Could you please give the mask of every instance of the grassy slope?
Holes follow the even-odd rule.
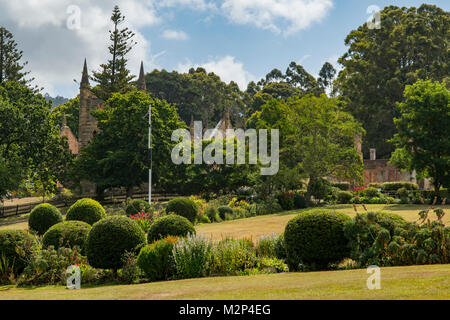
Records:
[[[302,210],[297,210],[273,215],[253,217],[252,218],[228,221],[220,223],[206,224],[197,226],[197,232],[217,240],[226,237],[242,238],[243,237],[250,237],[255,240],[261,236],[275,233],[278,234],[283,233],[286,223]],[[408,221],[416,221],[418,218],[418,212],[427,208],[430,206],[414,205],[365,205],[369,211],[379,211],[381,210],[398,214],[403,217]],[[325,210],[337,211],[345,213],[352,217],[356,214],[352,205],[327,206]],[[450,225],[450,206],[437,206],[445,209],[446,214],[443,219],[447,226]],[[364,212],[362,206],[358,205],[358,212]],[[433,213],[431,218],[435,218]]]
[[[381,290],[368,290],[366,284],[368,276],[365,269],[359,270],[304,273],[294,273],[237,277],[226,277],[194,279],[133,285],[107,286],[77,290],[68,290],[63,287],[46,287],[34,289],[0,288],[0,299],[85,299],[89,300],[104,299],[201,299],[309,299],[450,299],[450,265],[422,266],[386,268],[381,268]]]

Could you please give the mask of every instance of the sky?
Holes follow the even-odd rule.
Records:
[[[331,62],[338,69],[337,59],[347,50],[344,41],[349,32],[366,22],[371,16],[370,7],[375,6],[381,9],[388,5],[405,6],[419,6],[425,1],[405,0],[388,1],[366,0],[138,0],[111,1],[107,0],[0,0],[0,25],[12,32],[19,48],[23,53],[23,60],[28,62],[26,68],[36,80],[32,83],[44,88],[42,92],[71,98],[77,95],[83,62],[86,57],[89,71],[97,70],[108,58],[110,19],[113,6],[117,4],[126,18],[125,25],[135,32],[137,44],[130,53],[128,66],[132,73],[138,74],[141,60],[147,73],[155,69],[184,72],[193,67],[203,66],[208,72],[215,72],[226,82],[235,81],[244,91],[249,81],[257,81],[275,68],[285,71],[291,61],[301,64],[313,75],[317,75],[325,62]],[[450,0],[437,0],[424,2],[434,4],[448,11],[450,7]]]

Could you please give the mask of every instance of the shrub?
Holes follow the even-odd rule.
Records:
[[[278,273],[289,272],[289,269],[282,259],[274,258],[262,257],[264,258],[258,259],[257,266],[257,267],[260,272],[267,273]]]
[[[212,263],[211,272],[215,275],[237,275],[256,266],[257,260],[255,249],[251,241],[244,239],[225,239],[220,241],[214,245],[212,253]]]
[[[169,237],[157,241],[141,249],[137,259],[138,266],[142,269],[146,276],[150,278],[153,281],[168,280],[175,275],[176,270],[172,252],[173,248],[177,241],[177,237]]]
[[[259,257],[276,257],[276,244],[278,237],[274,235],[271,235],[267,236],[262,236],[257,243],[256,248],[256,255]]]
[[[227,214],[232,216],[234,212],[233,213],[233,209],[228,206],[221,206],[216,210],[218,210],[219,216],[222,220],[226,220],[226,216]]]
[[[266,215],[280,212],[282,211],[282,207],[280,205],[278,201],[279,200],[274,197],[270,196],[263,201],[257,204],[256,209],[256,214],[259,215]]]
[[[174,213],[180,216],[187,218],[191,223],[195,223],[195,221],[197,217],[198,209],[196,205],[192,200],[184,198],[175,198],[177,199],[170,200],[167,205],[166,209],[166,213]]]
[[[332,188],[330,183],[328,180],[321,178],[315,178],[317,179],[313,179],[309,182],[308,189],[311,194],[315,199],[320,200],[324,199],[332,192]]]
[[[125,252],[122,258],[122,269],[118,272],[118,277],[121,282],[127,284],[134,284],[139,283],[140,277],[141,279],[142,272],[141,268],[137,264],[137,260],[136,253],[132,252]]]
[[[146,244],[145,234],[139,226],[132,219],[122,216],[113,216],[101,220],[94,224],[88,236],[87,243],[87,257],[90,265],[96,268],[111,269],[117,270],[122,267],[122,259],[125,252],[139,252],[142,246]]]
[[[183,238],[178,240],[173,249],[173,257],[175,262],[177,275],[180,278],[196,278],[206,276],[210,274],[210,267],[212,247],[212,241],[196,235],[190,235],[186,238]]]
[[[281,206],[283,210],[290,210],[294,209],[294,193],[290,191],[288,192],[284,192],[279,194],[278,197],[278,201]]]
[[[80,221],[66,221],[57,224],[53,226],[44,234],[43,239],[43,247],[53,246],[56,250],[60,247],[66,247],[70,248],[79,247],[84,253],[87,239],[89,233],[91,229],[90,225],[84,222]]]
[[[382,185],[384,184],[381,183],[371,183],[367,186],[371,188],[382,189]]]
[[[187,219],[181,216],[173,214],[171,214],[160,218],[154,221],[149,230],[148,235],[148,242],[151,243],[158,240],[162,239],[168,236],[174,236],[185,237],[191,234],[195,234],[196,232],[194,227],[191,222]]]
[[[392,191],[396,191],[401,188],[405,188],[408,190],[417,190],[419,189],[417,184],[409,182],[386,182],[382,184],[382,192]]]
[[[283,233],[277,237],[275,244],[275,256],[276,258],[285,260],[287,255],[286,250],[284,235],[284,233]]]
[[[340,213],[323,212],[319,210],[314,211],[304,212],[289,221],[286,227],[284,235],[287,254],[287,262],[290,269],[295,270],[299,269],[300,264],[306,265],[315,269],[325,269],[329,263],[338,262],[348,255],[347,240],[344,235],[344,223],[350,219],[347,215]]]
[[[206,216],[208,217],[211,222],[221,222],[222,220],[219,215],[219,214],[218,210],[214,207],[210,206],[205,211]]]
[[[371,198],[379,196],[379,194],[378,189],[372,187],[368,187],[370,188],[365,189],[365,193],[367,197]]]
[[[332,186],[337,188],[341,190],[342,191],[349,191],[350,189],[350,183],[348,182],[341,182],[337,183],[333,183]]]
[[[397,197],[402,199],[403,198],[407,198],[409,197],[409,193],[408,189],[405,188],[405,187],[401,187],[403,188],[398,189],[396,193]]]
[[[1,262],[3,267],[7,267],[16,275],[20,274],[26,266],[26,262],[32,254],[35,243],[35,238],[31,235],[25,231],[21,230],[0,230],[0,256]]]
[[[44,203],[37,206],[32,210],[30,214],[28,223],[31,230],[36,231],[39,235],[43,235],[50,227],[58,223],[63,221],[62,215],[58,209],[50,204]]]
[[[302,209],[307,207],[307,205],[306,198],[300,193],[296,192],[294,195],[294,208],[297,209]]]
[[[337,193],[337,202],[340,204],[349,204],[351,200],[353,197],[352,193],[348,191],[341,191]]]
[[[71,220],[82,221],[92,225],[101,219],[106,218],[106,212],[102,205],[98,202],[92,199],[86,198],[79,200],[71,206],[68,210],[66,214],[66,220]]]
[[[149,230],[151,223],[152,219],[152,215],[147,213],[141,213],[143,212],[134,215],[131,215],[130,218],[135,221],[144,232],[145,233],[147,234]]]
[[[147,202],[143,200],[136,199],[131,201],[127,204],[126,211],[125,211],[127,216],[132,216],[141,213],[149,213],[151,208],[150,204]]]

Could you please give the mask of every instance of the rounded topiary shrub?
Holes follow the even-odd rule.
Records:
[[[172,253],[173,248],[177,241],[177,237],[169,237],[157,241],[141,249],[137,259],[137,264],[145,274],[148,277],[153,281],[166,280],[170,279],[176,272],[175,264]]]
[[[349,204],[352,198],[353,198],[353,194],[351,192],[347,191],[341,191],[337,193],[337,202],[340,204]]]
[[[126,214],[127,216],[131,216],[140,213],[149,213],[151,207],[147,201],[136,199],[137,200],[132,200],[127,206],[126,210]]]
[[[234,212],[232,208],[228,206],[222,206],[217,209],[219,214],[219,217],[223,220],[225,220],[227,215],[232,216]]]
[[[25,262],[32,253],[35,243],[35,238],[24,230],[0,230],[0,259],[4,259],[3,263],[6,263],[8,267],[12,269],[15,275],[20,274],[26,266],[26,262]],[[17,250],[18,247],[22,250]]]
[[[365,189],[365,193],[367,197],[373,198],[374,197],[378,197],[379,195],[378,189],[372,187],[368,187],[370,188]]]
[[[43,235],[50,227],[58,223],[63,221],[61,213],[56,207],[48,203],[44,203],[37,206],[32,210],[30,214],[28,223],[31,230],[36,231],[39,235]]]
[[[89,264],[94,268],[111,269],[117,270],[121,268],[123,264],[122,257],[127,252],[138,253],[141,248],[146,244],[145,234],[136,222],[125,216],[113,216],[101,220],[94,224],[88,236],[86,246],[87,256]]]
[[[328,264],[340,261],[349,254],[349,250],[347,246],[348,242],[344,234],[344,226],[345,222],[351,220],[347,215],[340,213],[335,213],[317,210],[304,212],[289,221],[286,227],[284,234],[287,258],[287,262],[291,270],[298,270],[300,265],[304,265],[314,269],[326,269]]]
[[[66,214],[66,220],[71,220],[82,221],[92,225],[101,219],[106,218],[106,212],[102,205],[98,202],[92,199],[86,198],[85,199],[81,199],[74,203],[68,210]]]
[[[87,223],[80,221],[66,221],[57,224],[53,226],[44,234],[43,239],[43,247],[53,246],[56,250],[60,247],[64,247],[69,248],[79,247],[85,253],[85,247],[88,235],[92,227]]]
[[[183,217],[175,214],[171,214],[160,218],[154,221],[150,227],[148,234],[148,242],[151,243],[158,240],[162,239],[168,236],[177,236],[184,237],[190,234],[194,234],[196,233],[195,229],[193,225],[190,221]]]
[[[166,208],[166,213],[174,213],[180,216],[187,218],[190,222],[195,223],[196,217],[197,219],[198,210],[197,206],[194,201],[191,200],[186,198],[177,198],[169,201]]]

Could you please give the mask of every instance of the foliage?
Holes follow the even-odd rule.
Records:
[[[332,183],[332,186],[337,188],[343,191],[349,191],[350,189],[350,183],[346,182],[340,182],[338,183]]]
[[[223,220],[227,219],[226,218],[226,215],[233,215],[233,209],[231,207],[227,206],[221,206],[217,208],[219,215],[219,217]]]
[[[289,272],[289,268],[288,267],[284,262],[284,260],[272,257],[263,257],[259,259],[258,260],[256,266],[257,270],[261,273],[278,273]]]
[[[392,191],[396,191],[401,188],[404,188],[408,190],[417,190],[419,189],[417,184],[409,182],[386,182],[381,185],[382,192]]]
[[[27,262],[27,266],[19,278],[18,283],[19,286],[56,285],[65,285],[67,277],[66,271],[69,266],[76,265],[86,264],[86,258],[80,255],[79,251],[75,249],[65,248],[54,249],[52,246],[47,249],[45,249],[34,251]]]
[[[259,257],[276,257],[276,246],[278,241],[278,237],[275,235],[267,235],[269,236],[264,236],[260,237],[256,245],[256,255]]]
[[[0,84],[6,81],[15,81],[19,82],[23,84],[27,84],[34,79],[25,79],[24,77],[30,73],[28,72],[23,72],[24,67],[29,63],[27,62],[21,63],[20,61],[24,52],[17,50],[17,44],[13,38],[13,34],[3,27],[0,27]]]
[[[294,201],[294,208],[297,209],[302,209],[307,207],[307,203],[303,193],[297,192],[295,192],[294,195],[293,199]]]
[[[378,189],[371,187],[365,189],[365,193],[367,197],[371,198],[379,196],[379,194]]]
[[[290,191],[286,191],[288,192],[283,192],[278,195],[278,201],[281,206],[283,210],[290,210],[294,209],[295,204],[294,203],[294,192]]]
[[[127,204],[126,211],[126,215],[130,217],[131,216],[141,213],[150,213],[151,206],[150,205],[147,201],[138,199],[134,199],[136,200],[132,200]]]
[[[337,202],[340,204],[346,204],[350,203],[351,199],[353,198],[353,194],[351,192],[347,191],[339,191],[337,195]]]
[[[252,242],[246,239],[224,239],[214,245],[212,255],[212,264],[211,273],[214,275],[238,275],[247,270],[254,268],[256,265],[257,259],[255,250]]]
[[[256,214],[259,215],[266,215],[275,213],[283,211],[282,210],[282,208],[278,201],[278,199],[272,196],[270,196],[256,204]]]
[[[213,206],[209,206],[205,211],[205,215],[208,217],[211,222],[221,222],[222,220],[219,215],[219,214],[218,210],[214,207]]]
[[[42,235],[52,226],[63,221],[61,213],[56,207],[52,205],[47,203],[43,203],[35,207],[30,213],[28,222],[30,230],[36,231],[40,235]]]
[[[288,222],[284,233],[287,255],[287,262],[291,270],[299,270],[299,266],[302,264],[315,269],[326,269],[328,264],[342,260],[348,254],[347,241],[344,235],[344,223],[350,219],[347,215],[340,213],[325,212],[318,210],[303,212]]]
[[[277,237],[275,244],[275,249],[274,247],[275,253],[275,257],[279,259],[285,260],[287,256],[286,246],[285,244],[284,233],[283,233]]]
[[[439,196],[440,187],[450,187],[450,142],[448,138],[450,134],[450,91],[446,82],[419,81],[413,85],[406,86],[403,102],[398,104],[399,116],[394,120],[397,130],[393,140],[398,148],[392,156],[391,160],[397,167],[411,171],[416,171],[419,176],[430,177],[435,189],[435,195]],[[450,23],[450,17],[447,18]]]
[[[91,229],[90,225],[84,222],[80,221],[65,221],[54,225],[50,228],[44,233],[42,241],[43,247],[47,247],[52,246],[56,249],[63,247],[70,248],[74,249],[76,247],[80,248],[82,253],[85,252],[85,247],[88,235]]]
[[[138,256],[137,262],[140,268],[144,271],[145,275],[151,279],[152,281],[167,280],[171,279],[176,273],[175,263],[172,252],[175,244],[177,243],[178,238],[170,236],[168,237],[157,241],[142,248]]]
[[[187,278],[199,278],[210,274],[210,265],[212,250],[212,241],[196,235],[191,234],[186,237],[178,240],[173,249],[173,256],[176,267],[177,277],[184,279]]]
[[[308,187],[308,193],[316,199],[319,200],[325,199],[326,197],[332,193],[332,189],[331,185],[328,180],[321,178],[314,178],[309,182]]]
[[[15,276],[19,275],[25,267],[29,258],[33,252],[36,242],[34,237],[25,231],[21,230],[0,230],[0,258],[2,259],[1,263],[3,267],[8,266],[8,271],[12,271]],[[6,277],[10,276],[8,273]],[[3,278],[4,274],[0,277]]]
[[[179,189],[179,169],[171,160],[171,152],[175,144],[171,139],[172,132],[185,126],[179,119],[175,107],[170,105],[163,101],[157,100],[142,92],[134,91],[126,94],[115,93],[107,102],[103,109],[99,109],[92,113],[98,121],[99,132],[75,161],[75,168],[77,180],[87,180],[96,183],[100,197],[106,188],[117,187],[124,187],[127,191],[127,197],[131,197],[133,188],[139,186],[148,180],[148,119],[144,118],[151,103],[152,107],[152,148],[153,166],[152,173],[154,182],[162,189],[170,189],[172,193]]]
[[[146,243],[145,234],[137,224],[132,220],[126,217],[120,216],[113,216],[101,220],[94,224],[88,236],[86,247],[87,249],[87,257],[90,265],[96,268],[109,269],[120,269],[123,265],[122,259],[125,252],[133,252],[137,253]]]
[[[138,266],[137,261],[136,253],[132,252],[125,252],[122,258],[122,269],[118,273],[118,277],[121,282],[127,284],[134,284],[139,283],[140,277],[141,279],[142,272],[141,268]]]
[[[434,5],[424,4],[419,7],[407,7],[387,6],[381,12],[382,29],[370,29],[366,22],[356,30],[351,31],[345,40],[348,50],[339,60],[344,69],[340,72],[337,83],[337,89],[348,102],[346,109],[354,115],[356,119],[362,123],[367,135],[363,142],[363,149],[367,158],[369,148],[376,148],[379,158],[388,158],[394,147],[389,142],[396,131],[393,119],[400,116],[396,103],[403,101],[403,94],[405,86],[415,83],[419,79],[428,79],[441,81],[450,75],[450,67],[448,51],[450,22],[450,16],[448,12]],[[430,126],[445,128],[450,127],[442,123],[435,125],[430,120]],[[433,121],[441,121],[440,116],[434,116]],[[433,143],[443,143],[438,139],[433,139]],[[410,120],[402,116],[405,122]]]
[[[150,228],[151,223],[152,219],[152,215],[151,214],[143,213],[142,212],[131,216],[130,215],[130,219],[134,220],[144,232],[145,233],[147,234]]]
[[[186,218],[192,223],[195,223],[196,217],[197,219],[198,209],[194,201],[184,198],[177,198],[169,201],[166,208],[166,213],[173,213]]]
[[[114,93],[119,92],[125,92],[131,90],[131,82],[134,77],[127,68],[127,61],[126,56],[132,49],[136,42],[132,40],[135,34],[126,27],[122,29],[119,29],[120,25],[124,22],[125,18],[120,11],[119,7],[116,5],[113,10],[111,18],[114,28],[109,31],[111,44],[108,48],[111,57],[106,64],[101,64],[99,71],[93,73],[92,79],[98,83],[99,85],[94,88],[94,93],[100,98],[105,101]]]
[[[86,198],[79,200],[71,206],[68,210],[66,214],[66,220],[71,220],[82,221],[92,225],[96,222],[106,217],[106,212],[102,205],[98,202],[92,199]]]
[[[155,241],[159,240],[168,236],[175,236],[184,237],[196,233],[195,229],[192,224],[189,220],[181,216],[173,214],[170,214],[163,217],[156,219],[151,225],[148,234],[148,242],[151,243]]]

